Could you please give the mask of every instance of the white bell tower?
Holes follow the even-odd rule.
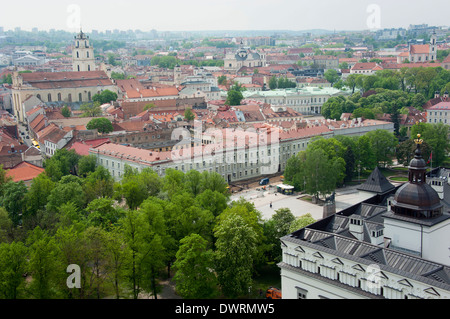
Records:
[[[437,38],[435,30],[434,29],[433,33],[430,38],[430,61],[435,61],[437,57]]]
[[[80,33],[74,37],[74,44],[72,52],[72,57],[73,71],[76,72],[95,71],[95,64],[94,51],[93,47],[89,44],[89,37],[80,30]]]

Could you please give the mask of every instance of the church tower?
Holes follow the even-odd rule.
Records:
[[[176,85],[180,85],[182,82],[182,73],[180,65],[177,62],[177,64],[174,68],[174,84]]]
[[[437,38],[436,33],[434,30],[433,33],[430,38],[430,61],[435,61],[437,57]]]
[[[88,36],[80,30],[80,33],[74,37],[74,46],[72,52],[72,59],[73,71],[76,72],[95,71],[95,64],[94,51],[93,47],[89,44],[89,36]]]

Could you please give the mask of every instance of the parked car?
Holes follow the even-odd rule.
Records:
[[[266,291],[266,299],[282,299],[281,291],[277,288],[271,287]]]

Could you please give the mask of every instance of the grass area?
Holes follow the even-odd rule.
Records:
[[[393,167],[392,170],[406,172],[410,169],[407,167]]]
[[[249,297],[252,299],[265,299],[265,293],[268,288],[272,286],[281,289],[281,283],[280,268],[274,263],[269,263],[261,267],[258,271],[258,276],[255,277],[253,283]],[[262,295],[260,295],[260,290],[262,291]]]
[[[304,201],[312,202],[312,196],[306,195],[299,198],[302,200],[306,200]]]
[[[408,178],[406,177],[396,176],[392,176],[394,177],[390,177],[390,180],[400,182],[404,182],[408,181]]]
[[[398,171],[400,170],[396,170],[385,168],[380,168],[381,173],[387,178],[393,176],[401,174],[402,172]],[[404,171],[405,175],[406,175],[407,171]]]

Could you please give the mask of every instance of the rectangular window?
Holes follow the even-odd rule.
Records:
[[[308,291],[304,289],[297,287],[296,286],[297,290],[297,299],[307,299],[307,293]]]

